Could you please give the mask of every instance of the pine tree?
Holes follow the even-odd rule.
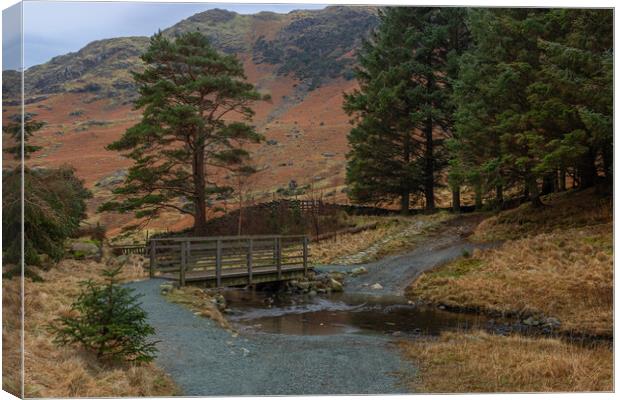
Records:
[[[548,23],[554,30],[554,36],[538,43],[542,50],[541,65],[541,80],[532,90],[531,100],[536,106],[539,125],[556,134],[548,144],[548,150],[539,168],[543,171],[558,171],[571,167],[579,172],[581,188],[594,185],[599,170],[597,159],[602,159],[602,171],[610,184],[612,180],[613,136],[613,17],[611,10],[595,9],[583,10],[573,9],[551,10]]]
[[[34,120],[31,115],[25,113],[23,120],[23,136],[22,133],[22,120],[21,116],[16,114],[10,117],[10,121],[2,130],[9,135],[14,144],[15,145],[7,147],[3,150],[9,154],[13,155],[16,160],[21,160],[22,148],[22,141],[23,143],[23,153],[24,159],[28,159],[32,153],[41,149],[41,147],[30,144],[29,141],[33,134],[41,129],[45,124],[44,122]]]
[[[105,284],[98,284],[90,280],[81,283],[84,288],[71,307],[73,314],[56,319],[50,326],[50,330],[55,334],[55,343],[64,346],[76,343],[80,344],[95,354],[98,358],[105,359],[139,362],[148,362],[154,359],[157,350],[155,346],[157,342],[147,339],[156,332],[146,321],[147,315],[138,302],[140,295],[133,295],[133,289],[123,287],[118,284],[118,276],[122,267],[104,270],[102,274],[106,281]]]
[[[455,93],[458,146],[462,163],[468,166],[478,198],[491,187],[495,187],[500,200],[503,186],[508,182],[520,181],[524,182],[533,204],[540,205],[538,179],[540,175],[539,166],[544,156],[546,139],[545,134],[535,123],[532,116],[536,111],[530,101],[531,86],[539,82],[540,58],[539,39],[544,37],[548,10],[540,9],[498,9],[494,10],[475,10],[470,13],[469,21],[474,47],[462,60],[461,72]]]
[[[612,103],[611,67],[612,47],[611,12],[605,10],[497,9],[472,11],[468,19],[474,45],[461,59],[459,79],[455,84],[454,100],[457,105],[455,138],[452,144],[454,163],[465,170],[465,179],[476,188],[477,204],[481,203],[481,194],[495,187],[498,201],[502,202],[502,188],[522,183],[533,204],[540,205],[540,194],[563,188],[567,169],[579,171],[581,188],[591,186],[597,174],[597,158],[602,158],[606,173],[610,176],[612,131],[611,127]]]
[[[466,47],[467,37],[464,21],[465,9],[421,8],[401,8],[387,8],[380,16],[380,25],[358,55],[360,67],[355,73],[361,88],[346,95],[344,107],[355,125],[348,137],[352,149],[348,156],[347,177],[351,195],[355,200],[365,202],[389,201],[400,197],[403,212],[408,211],[411,194],[424,194],[427,209],[431,210],[435,208],[434,190],[439,174],[446,163],[441,137],[449,136],[452,123],[451,84],[458,54]]]
[[[240,147],[240,143],[256,143],[263,139],[247,122],[254,115],[250,104],[263,98],[245,78],[242,64],[233,56],[220,54],[200,32],[190,32],[170,40],[160,33],[153,36],[148,49],[142,58],[146,65],[144,73],[133,73],[140,95],[135,107],[144,110],[141,122],[127,130],[121,139],[109,145],[109,149],[123,152],[134,161],[123,186],[115,190],[117,201],[108,202],[101,207],[101,211],[135,212],[136,217],[150,220],[166,209],[193,216],[195,235],[206,235],[206,209],[209,197],[227,191],[231,188],[217,186],[213,177],[217,171],[237,166],[247,160],[249,153]],[[181,204],[182,199],[189,199],[190,205]]]

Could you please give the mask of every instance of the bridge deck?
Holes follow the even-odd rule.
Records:
[[[223,270],[221,277],[221,286],[237,286],[251,284],[281,281],[297,279],[305,275],[305,271],[303,265],[296,266],[282,266],[279,275],[276,267],[261,267],[253,268],[251,281],[247,268],[232,268]],[[197,271],[187,271],[185,274],[185,283],[197,284],[208,287],[217,287],[217,276],[215,270],[199,270]],[[163,273],[156,276],[169,280],[180,281],[179,273]]]
[[[213,287],[232,286],[288,280],[305,276],[310,269],[308,262],[308,239],[304,236],[285,236],[273,235],[268,236],[206,237],[200,238],[194,237],[151,240],[149,247],[150,265],[150,275],[172,280],[177,280],[181,286],[189,283]]]

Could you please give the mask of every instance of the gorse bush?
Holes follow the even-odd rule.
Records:
[[[133,295],[133,289],[123,287],[118,284],[118,277],[121,267],[107,269],[102,273],[106,280],[105,284],[98,284],[90,280],[83,282],[84,289],[72,305],[71,315],[58,318],[50,327],[51,331],[55,334],[55,343],[63,346],[78,343],[96,354],[97,358],[117,361],[146,362],[152,361],[155,357],[156,351],[156,341],[148,341],[148,337],[156,332],[146,321],[147,315],[138,302],[140,295]]]
[[[64,254],[63,241],[76,233],[80,222],[85,217],[86,205],[85,200],[91,196],[90,192],[84,188],[82,181],[75,176],[75,171],[69,167],[62,167],[58,169],[38,170],[25,169],[23,176],[24,201],[23,206],[23,221],[21,198],[22,184],[20,170],[6,172],[3,177],[3,183],[5,190],[3,198],[3,258],[6,263],[19,263],[21,252],[21,227],[23,222],[24,228],[24,262],[28,265],[40,265],[40,254],[46,254],[56,261],[60,260]]]

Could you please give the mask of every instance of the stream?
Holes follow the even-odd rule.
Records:
[[[337,293],[319,296],[292,295],[284,293],[274,295],[268,292],[229,289],[223,292],[228,304],[227,319],[241,332],[249,334],[259,332],[288,335],[324,335],[343,334],[386,335],[390,337],[409,336],[436,336],[445,330],[483,328],[488,324],[488,318],[482,316],[444,311],[436,308],[416,305],[399,296]]]

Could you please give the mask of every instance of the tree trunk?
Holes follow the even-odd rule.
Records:
[[[610,145],[609,148],[603,149],[602,154],[603,163],[605,178],[606,182],[611,185],[613,184],[613,146]]]
[[[555,191],[555,174],[548,173],[550,174],[544,174],[543,178],[542,193],[540,194],[544,195],[552,193]]]
[[[456,186],[452,188],[452,204],[453,212],[456,213],[460,213],[461,211],[460,196],[460,186]]]
[[[476,182],[474,190],[475,190],[475,209],[478,210],[482,209],[483,205],[482,196],[482,186],[480,182]]]
[[[426,121],[424,132],[426,144],[425,153],[425,182],[424,187],[426,203],[426,210],[435,210],[434,187],[434,165],[433,120],[432,115],[428,115]],[[427,91],[427,95],[431,95],[435,87],[435,71],[432,70],[433,64],[432,53],[429,52],[427,62],[428,67],[431,67],[431,72],[426,76],[427,80],[426,85]],[[428,98],[429,106],[433,109],[435,105],[432,98]]]
[[[434,189],[434,170],[433,127],[433,122],[431,116],[427,120],[425,128],[425,140],[426,144],[425,153],[425,185],[424,185],[426,204],[426,210],[435,210]]]
[[[199,146],[195,151],[193,155],[193,164],[192,162],[194,187],[195,192],[193,201],[195,209],[194,220],[194,236],[203,236],[207,235],[206,216],[205,174],[204,155],[204,147]]]
[[[500,209],[502,209],[504,200],[503,193],[503,186],[501,185],[496,185],[496,197],[497,207]]]
[[[405,189],[401,195],[401,214],[406,215],[410,214],[409,213],[410,203],[410,195],[409,191]]]
[[[527,185],[529,194],[529,198],[531,202],[534,207],[540,207],[544,205],[540,199],[540,191],[538,187],[538,183],[534,177],[531,177],[527,179]]]
[[[409,185],[410,179],[406,172],[402,182],[401,203],[401,214],[406,215],[409,213],[410,203],[410,189]],[[410,162],[411,154],[411,138],[409,133],[405,133],[403,147],[403,161],[405,165],[404,171],[408,171],[408,166]]]
[[[565,191],[566,189],[566,170],[563,166],[559,171],[558,186],[559,191]]]
[[[580,189],[583,189],[594,186],[596,178],[595,155],[591,148],[584,157],[580,171]]]

